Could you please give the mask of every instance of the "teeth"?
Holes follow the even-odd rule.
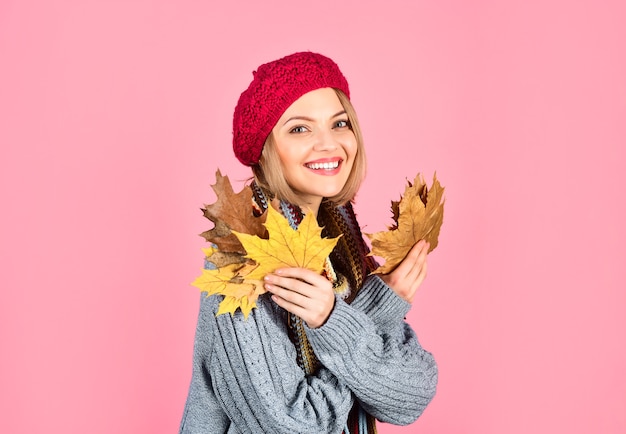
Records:
[[[339,165],[339,161],[334,161],[336,162],[316,163],[307,164],[307,167],[317,170],[320,169],[329,170],[337,168]]]

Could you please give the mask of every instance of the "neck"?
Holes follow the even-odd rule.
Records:
[[[306,214],[311,213],[317,218],[320,207],[322,200],[322,198],[316,198],[312,201],[303,201],[300,203],[295,204],[302,210],[302,212]]]

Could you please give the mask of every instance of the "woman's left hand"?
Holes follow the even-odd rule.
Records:
[[[423,240],[419,240],[410,250],[402,261],[393,271],[388,274],[380,275],[380,277],[395,293],[409,303],[412,303],[415,294],[427,275],[427,256],[430,244]]]
[[[302,268],[281,268],[265,277],[265,289],[273,294],[272,298],[279,306],[303,319],[309,327],[314,328],[322,326],[328,318],[334,306],[335,300],[335,295],[332,287],[332,283],[323,276],[310,270]]]

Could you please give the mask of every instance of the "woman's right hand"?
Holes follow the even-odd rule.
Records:
[[[430,244],[423,240],[419,240],[411,249],[399,265],[391,272],[380,276],[380,277],[395,293],[406,301],[412,303],[415,294],[427,275],[427,256]]]
[[[303,319],[310,328],[317,328],[324,324],[329,316],[335,304],[335,297],[331,282],[320,274],[307,269],[295,268],[281,268],[272,273],[265,276],[265,289],[272,293],[272,298],[279,306]]]

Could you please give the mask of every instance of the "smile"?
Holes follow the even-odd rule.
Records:
[[[337,161],[318,163],[309,163],[305,164],[306,167],[311,169],[318,170],[331,170],[335,169],[339,167],[340,162],[338,159]]]

